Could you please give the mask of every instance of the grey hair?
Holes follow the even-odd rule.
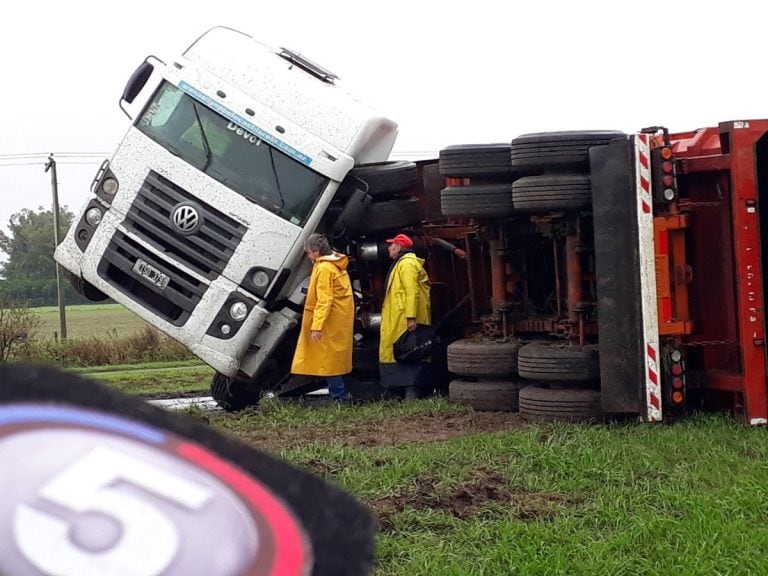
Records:
[[[304,246],[305,250],[317,251],[320,255],[324,256],[331,255],[333,251],[327,239],[323,234],[317,233],[312,233],[304,242]]]

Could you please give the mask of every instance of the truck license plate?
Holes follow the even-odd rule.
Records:
[[[141,259],[137,259],[132,268],[132,271],[156,286],[163,290],[165,290],[170,280],[168,275],[163,273],[156,268]]]

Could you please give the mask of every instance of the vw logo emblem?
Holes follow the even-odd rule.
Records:
[[[202,219],[197,209],[193,206],[189,204],[179,204],[171,211],[171,222],[178,231],[184,234],[190,234],[196,231],[202,223]]]

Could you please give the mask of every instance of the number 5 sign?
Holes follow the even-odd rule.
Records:
[[[225,576],[255,575],[296,576],[307,573],[312,564],[307,540],[290,511],[264,487],[206,450],[154,429],[112,417],[77,409],[13,405],[0,408],[0,526],[0,574],[22,574],[54,576],[187,576],[198,574]]]

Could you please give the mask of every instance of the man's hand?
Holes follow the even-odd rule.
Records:
[[[407,321],[407,330],[410,332],[416,330],[417,326],[416,320],[413,318],[408,318]]]
[[[310,336],[313,341],[319,342],[322,338],[322,332],[319,330],[313,330],[309,331],[311,332]]]

